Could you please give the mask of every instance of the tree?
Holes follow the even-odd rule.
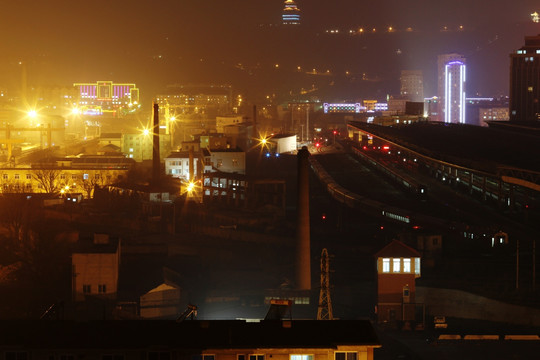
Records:
[[[39,183],[43,189],[45,193],[50,194],[58,194],[60,189],[59,185],[57,180],[61,172],[57,169],[45,168],[39,169],[32,169],[32,175],[33,179]]]
[[[20,240],[26,236],[29,224],[33,221],[40,206],[35,202],[39,201],[33,197],[29,198],[22,194],[12,193],[4,193],[0,198],[0,225],[3,225],[7,229],[9,237],[16,240]]]

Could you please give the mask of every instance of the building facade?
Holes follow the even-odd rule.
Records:
[[[400,80],[401,85],[400,90],[400,94],[404,97],[411,101],[416,102],[424,102],[423,78],[423,74],[421,70],[402,70]]]
[[[211,172],[212,168],[210,162],[210,154],[205,148],[201,151],[191,151],[191,155],[189,151],[172,152],[165,160],[165,170],[167,175],[187,181],[190,181],[201,178],[203,173]],[[190,165],[191,160],[193,163],[193,167],[191,170]],[[193,176],[189,175],[192,170],[193,172]]]
[[[99,234],[95,233],[92,240],[88,239],[79,239],[75,250],[72,255],[72,285],[73,297],[75,301],[83,301],[89,296],[95,296],[113,299],[117,296],[120,259],[120,240],[111,238],[108,234]]]
[[[219,171],[229,173],[245,174],[246,168],[246,159],[245,152],[240,149],[236,148],[237,149],[210,149],[210,162],[213,169]]]
[[[133,164],[133,160],[120,156],[83,156],[78,158],[68,158],[38,167],[27,166],[23,167],[12,167],[0,168],[0,192],[5,193],[46,193],[54,195],[72,193],[81,193],[87,198],[93,197],[94,186],[105,186],[125,179],[129,170]]]
[[[421,274],[420,254],[414,249],[397,240],[394,240],[375,255],[377,259],[377,315],[379,323],[391,323],[415,320],[416,311],[415,296],[415,281]]]
[[[112,113],[117,111],[121,108],[127,109],[139,106],[139,90],[134,83],[114,83],[111,81],[98,81],[94,83],[74,83],[73,85],[78,91],[78,105],[82,115],[101,115],[104,113]]]
[[[525,45],[518,50],[510,54],[510,121],[515,122],[538,122],[540,118],[540,35],[525,37]]]
[[[461,54],[452,53],[438,56],[438,93],[440,110],[438,120],[447,123],[457,123],[466,124],[465,110],[466,98],[466,64],[465,59]]]
[[[132,133],[128,134],[123,134],[121,142],[122,146],[122,151],[127,157],[139,162],[146,160],[151,160],[153,156],[153,138],[150,132],[147,134],[143,133]],[[162,159],[166,157],[171,151],[171,140],[170,142],[171,135],[160,133],[159,137],[160,157]]]

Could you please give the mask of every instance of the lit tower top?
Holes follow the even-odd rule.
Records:
[[[284,3],[284,7],[282,17],[282,23],[286,25],[293,24],[300,24],[300,10],[297,6],[295,2],[292,0],[286,0]]]

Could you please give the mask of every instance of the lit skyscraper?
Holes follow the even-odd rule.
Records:
[[[527,122],[537,122],[540,118],[540,36],[525,36],[525,46],[511,54],[510,55],[510,121]]]
[[[300,24],[300,10],[297,6],[295,2],[292,0],[286,0],[284,3],[284,7],[282,15],[282,23],[286,25],[293,24],[295,25]]]
[[[465,123],[465,98],[466,68],[465,59],[461,54],[450,54],[440,55],[438,58],[438,82],[439,104],[441,110],[439,112],[439,121],[443,121],[446,123]]]

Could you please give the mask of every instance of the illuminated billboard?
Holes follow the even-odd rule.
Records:
[[[333,104],[329,103],[324,103],[323,106],[324,113],[360,113],[363,109],[363,108],[360,103],[337,103]]]

